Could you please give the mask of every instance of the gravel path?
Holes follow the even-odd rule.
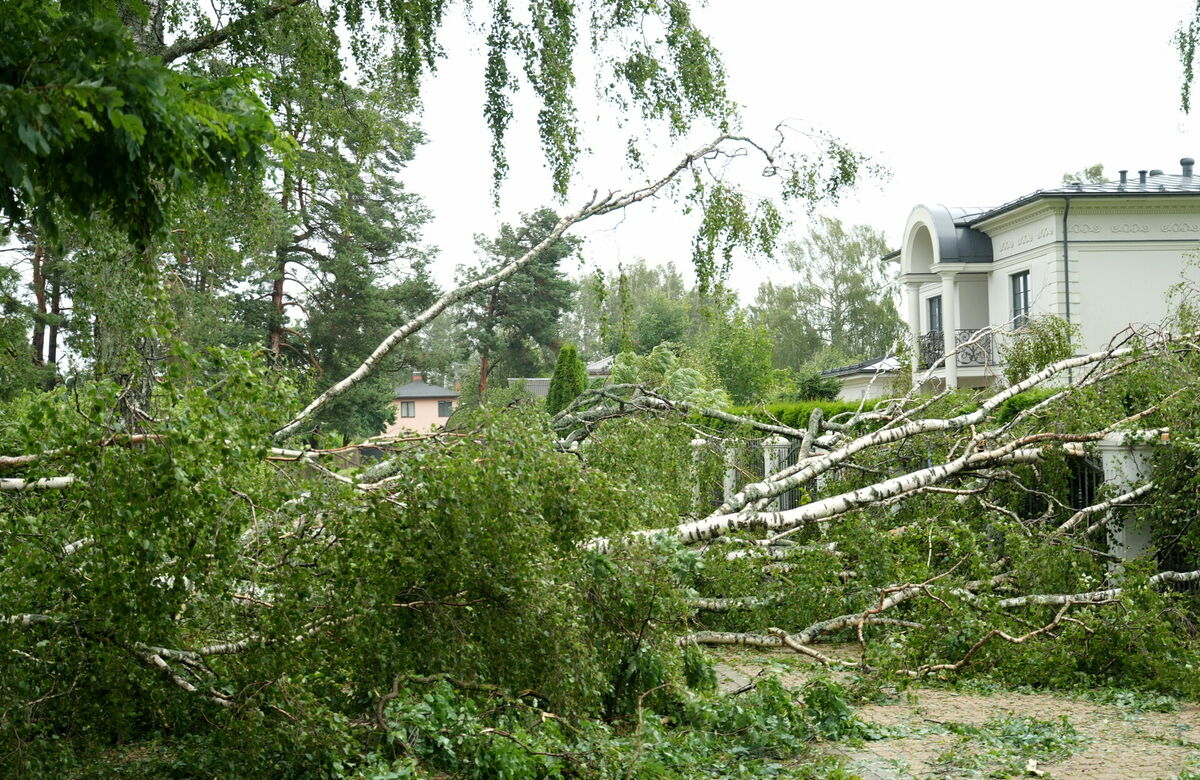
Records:
[[[880,726],[887,736],[856,746],[830,744],[827,749],[846,758],[848,767],[866,780],[892,780],[898,778],[937,778],[986,777],[997,767],[986,765],[990,755],[972,743],[971,738],[949,730],[957,724],[977,727],[998,716],[1014,715],[1056,721],[1064,717],[1083,740],[1073,753],[1052,763],[1038,763],[1033,769],[1057,780],[1132,780],[1176,777],[1189,770],[1200,777],[1200,706],[1186,703],[1173,712],[1133,712],[1129,709],[1048,694],[970,694],[916,686],[887,704],[871,704],[856,708],[860,718]],[[809,674],[795,655],[754,651],[722,651],[715,654],[719,681],[723,689],[733,691],[749,683],[764,670],[775,670],[786,686],[802,687]],[[962,758],[965,754],[978,755],[977,766],[964,770]],[[852,657],[853,648],[835,648],[832,653]],[[785,671],[779,672],[779,660],[786,661]]]

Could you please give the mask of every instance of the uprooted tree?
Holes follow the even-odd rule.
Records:
[[[109,380],[78,381],[49,392],[24,394],[2,410],[1,451],[0,642],[16,660],[0,681],[0,724],[7,766],[32,775],[71,769],[98,746],[140,744],[154,774],[166,761],[196,773],[218,766],[223,776],[257,776],[285,765],[294,776],[333,776],[414,761],[445,767],[451,757],[423,754],[400,724],[424,691],[474,692],[507,700],[517,721],[486,719],[472,736],[476,760],[492,762],[504,741],[512,764],[576,762],[583,747],[537,750],[527,740],[551,738],[527,732],[548,718],[638,717],[643,708],[675,706],[685,678],[702,687],[708,679],[694,652],[676,653],[671,622],[658,617],[688,609],[677,579],[688,561],[664,567],[659,556],[676,552],[640,545],[600,557],[587,549],[592,538],[653,526],[682,513],[675,491],[660,490],[663,473],[650,480],[591,465],[559,447],[549,419],[541,409],[479,410],[454,430],[410,437],[393,445],[385,459],[358,469],[347,466],[354,447],[328,451],[306,449],[316,414],[362,382],[397,348],[454,303],[512,276],[581,221],[635,205],[683,178],[698,184],[718,157],[759,153],[790,194],[809,201],[846,183],[847,162],[838,146],[788,172],[779,153],[726,133],[688,154],[664,175],[628,192],[598,193],[557,221],[544,239],[525,253],[448,291],[389,335],[358,368],[301,407],[295,377],[250,352],[196,348],[161,335],[168,354],[149,394],[130,410],[128,386]],[[705,223],[717,257],[737,243],[758,242],[779,223],[766,206],[759,221],[747,210],[736,225]],[[645,467],[670,453],[673,433],[641,437]],[[612,747],[601,726],[588,740]],[[621,758],[612,773],[624,775],[629,758]],[[723,208],[737,198],[725,189]]]
[[[448,430],[399,441],[380,462],[347,470],[344,451],[300,449],[293,443],[317,410],[369,374],[376,361],[451,304],[520,267],[523,258],[449,293],[393,333],[359,369],[280,423],[279,399],[293,396],[286,377],[238,353],[193,354],[180,344],[158,389],[154,414],[136,433],[123,428],[118,385],[92,384],[22,398],[4,413],[4,510],[0,640],[9,653],[0,725],[14,766],[41,771],[68,761],[75,747],[152,731],[185,766],[277,767],[286,755],[292,775],[336,775],[347,767],[439,767],[456,771],[502,761],[525,772],[624,776],[645,759],[643,746],[606,765],[590,717],[629,718],[641,740],[649,708],[689,722],[686,687],[712,684],[696,646],[733,644],[779,648],[877,680],[986,671],[1029,684],[1077,684],[1095,679],[1195,695],[1194,605],[1179,590],[1199,580],[1195,518],[1199,352],[1186,306],[1170,331],[1125,334],[1103,351],[1061,360],[990,394],[906,394],[828,420],[815,411],[805,429],[728,414],[660,376],[588,390],[552,418],[536,406],[475,410]],[[712,470],[704,443],[778,435],[794,443],[791,463],[710,505],[696,483]],[[1096,442],[1118,433],[1158,442],[1160,467],[1151,481],[1073,497],[1067,487]],[[1157,528],[1158,556],[1122,562],[1105,547],[1108,531],[1137,517]],[[548,242],[580,220],[649,197],[670,177],[626,194],[598,195],[560,220]],[[743,725],[770,746],[811,733],[800,721],[768,735]],[[686,157],[671,177],[734,140],[724,137]],[[513,710],[501,719],[468,703],[473,694]],[[437,733],[459,734],[460,753],[438,746]],[[853,653],[821,647],[829,639],[852,643]],[[776,508],[789,492],[796,506]]]
[[[761,683],[750,706],[713,704],[691,694],[715,683],[697,646],[729,643],[783,648],[878,680],[990,670],[1016,682],[1078,684],[1102,679],[1194,695],[1193,607],[1176,590],[1196,580],[1197,351],[1189,309],[1170,332],[1134,334],[1098,353],[1059,361],[990,396],[909,394],[801,428],[728,414],[661,350],[627,368],[631,380],[585,392],[553,418],[534,406],[456,414],[455,428],[396,441],[379,461],[356,466],[357,448],[308,449],[317,415],[348,394],[445,309],[512,276],[575,226],[679,187],[703,215],[695,254],[702,281],[718,279],[736,246],[768,246],[781,225],[772,205],[753,206],[712,173],[730,158],[755,153],[788,194],[810,204],[852,181],[861,160],[835,142],[795,159],[724,134],[641,188],[595,195],[560,218],[540,244],[444,293],[390,332],[359,366],[308,402],[297,376],[250,352],[199,348],[168,333],[158,299],[148,293],[131,309],[154,329],[134,334],[164,353],[135,387],[116,372],[17,397],[0,410],[0,771],[17,776],[85,775],[265,777],[530,776],[689,777],[720,772],[717,743],[737,741],[743,774],[853,723],[812,716],[837,709],[818,688],[799,706],[775,684]],[[167,95],[215,121],[224,115],[187,92],[199,83],[162,71],[162,64],[237,41],[253,60],[262,25],[306,6],[317,33],[338,24],[302,1],[244,5],[246,13],[213,28],[205,12],[173,14],[166,3],[123,4],[137,49],[105,23],[22,0],[2,24],[59,44],[84,28],[113,58],[113,74],[164,80]],[[682,3],[598,3],[596,46],[614,29],[640,35],[647,14],[663,23],[666,54],[640,49],[615,64],[642,110],[681,126],[725,109],[720,73]],[[561,191],[577,147],[565,63],[576,36],[569,5],[531,2],[529,21],[514,22],[508,3],[491,2],[488,117],[499,134],[508,122],[508,54],[523,56],[548,113],[543,140]],[[136,181],[91,178],[95,191],[72,190],[72,168],[39,165],[38,155],[79,153],[90,131],[120,138],[122,116],[92,106],[102,121],[76,109],[73,135],[33,143],[14,160],[46,178],[6,178],[5,211],[16,220],[40,209],[84,216],[129,191],[157,195],[186,138],[212,127],[183,114],[178,135],[146,136],[161,164]],[[1075,501],[1066,486],[1095,441],[1125,431],[1154,432],[1161,464],[1153,480]],[[437,53],[434,31],[447,3],[336,3],[352,26],[370,27],[372,9],[402,45],[385,58],[415,82]],[[794,442],[794,461],[710,505],[705,480],[724,465],[713,444],[769,434]],[[1105,548],[1107,529],[1136,515],[1158,530],[1157,557],[1122,563]],[[252,145],[274,136],[247,88],[223,127],[232,134],[239,116],[253,126]],[[247,163],[235,142],[194,171],[206,181]],[[47,84],[30,80],[13,93],[26,102],[14,121],[38,121]],[[167,213],[149,200],[125,227],[140,238]],[[55,78],[40,59],[9,71]],[[820,647],[829,638],[852,642],[852,655]],[[70,60],[79,50],[54,44],[43,48]],[[189,27],[171,44],[163,36],[170,24]],[[155,286],[155,269],[142,267],[138,283]]]

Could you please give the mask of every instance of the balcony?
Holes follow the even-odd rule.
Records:
[[[970,329],[962,329],[954,331],[956,350],[956,365],[961,368],[990,366],[994,364],[993,353],[993,334],[989,331]],[[918,344],[919,367],[925,369],[941,359],[945,355],[943,331],[929,331],[920,336]]]

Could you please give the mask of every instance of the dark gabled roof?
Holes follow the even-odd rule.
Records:
[[[587,363],[586,370],[589,376],[610,376],[616,355],[609,355]]]
[[[394,393],[394,397],[398,399],[439,398],[443,399],[459,397],[459,393],[449,389],[421,381],[414,381],[397,388]]]
[[[826,378],[846,376],[856,374],[892,373],[899,370],[899,362],[893,355],[874,358],[850,365],[822,371],[821,376]]]
[[[996,216],[1041,199],[1059,199],[1069,197],[1105,198],[1110,197],[1151,196],[1155,197],[1187,195],[1200,195],[1200,176],[1186,176],[1175,174],[1158,173],[1148,176],[1144,186],[1136,176],[1123,183],[1118,180],[1108,181],[1096,184],[1073,183],[1062,187],[1040,189],[997,207],[972,214],[964,214],[955,220],[956,226],[969,227]]]

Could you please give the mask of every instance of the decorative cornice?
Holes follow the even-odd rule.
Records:
[[[1056,216],[1062,212],[1062,201],[1038,201],[1012,211],[1001,214],[972,226],[991,237],[996,233],[1012,229],[1049,216]]]
[[[1118,214],[1170,214],[1182,217],[1193,216],[1200,214],[1200,201],[1193,199],[1175,201],[1170,203],[1140,203],[1134,208],[1128,207],[1128,200],[1120,203],[1102,203],[1090,202],[1086,204],[1072,204],[1071,216],[1087,214],[1103,215]],[[1193,206],[1188,209],[1180,209],[1182,205]]]

